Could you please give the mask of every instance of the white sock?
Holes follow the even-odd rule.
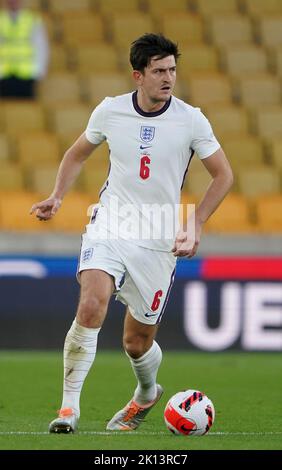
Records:
[[[79,404],[82,387],[85,379],[95,358],[97,345],[97,340],[100,329],[88,328],[79,325],[75,319],[66,337],[64,347],[64,385],[62,405],[61,408],[72,408],[77,415],[80,416],[80,409]]]
[[[128,355],[135,375],[138,381],[138,384],[134,394],[134,401],[141,405],[144,405],[156,398],[157,391],[156,388],[156,380],[158,369],[160,365],[162,358],[162,353],[161,349],[156,341],[154,341],[152,347],[141,357],[137,359],[133,359]]]

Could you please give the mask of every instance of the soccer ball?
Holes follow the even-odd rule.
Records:
[[[195,390],[188,390],[179,392],[172,396],[165,407],[164,418],[167,428],[173,433],[178,435],[197,436],[204,435],[210,430],[215,418],[215,410],[212,401],[202,392]]]

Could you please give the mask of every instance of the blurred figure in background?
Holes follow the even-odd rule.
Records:
[[[2,4],[3,8],[0,11],[0,97],[5,98],[31,98],[35,97],[36,91],[36,82],[44,77],[47,71],[49,52],[48,38],[42,21],[38,14],[25,9],[23,0],[3,0]]]

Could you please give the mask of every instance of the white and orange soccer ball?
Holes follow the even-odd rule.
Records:
[[[172,396],[165,407],[164,418],[167,428],[173,433],[178,435],[199,436],[206,434],[210,430],[215,418],[215,410],[212,401],[202,392],[195,390],[188,390],[179,392]]]

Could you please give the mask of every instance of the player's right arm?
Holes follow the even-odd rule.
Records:
[[[49,220],[54,216],[60,207],[64,196],[70,188],[80,173],[84,163],[93,151],[99,145],[89,142],[84,132],[71,147],[65,153],[58,170],[54,189],[50,196],[45,200],[35,203],[30,210],[30,214],[35,213],[37,218],[40,220]]]

